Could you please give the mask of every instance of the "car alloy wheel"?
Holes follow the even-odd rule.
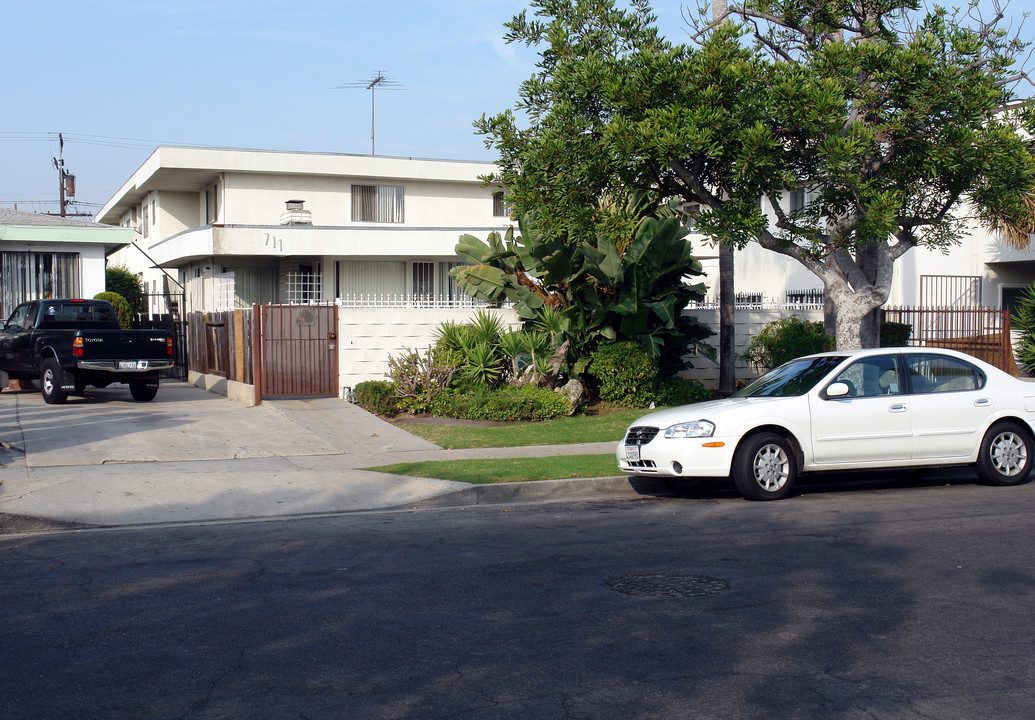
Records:
[[[1023,429],[1013,422],[1003,422],[990,429],[983,441],[975,469],[983,481],[997,485],[1011,485],[1023,483],[1028,477],[1031,470],[1030,460],[1031,436]]]
[[[797,473],[797,457],[789,440],[775,433],[765,432],[744,438],[735,455],[733,465],[733,478],[738,489],[745,498],[753,500],[776,500],[784,497],[790,492]]]

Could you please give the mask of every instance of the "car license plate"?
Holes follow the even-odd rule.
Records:
[[[625,448],[626,460],[629,462],[639,462],[640,458],[640,447],[637,445],[626,445]]]

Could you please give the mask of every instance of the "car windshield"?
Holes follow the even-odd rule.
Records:
[[[735,398],[756,397],[787,397],[803,395],[832,370],[845,360],[845,356],[822,356],[793,360],[784,364],[757,379],[734,394]]]

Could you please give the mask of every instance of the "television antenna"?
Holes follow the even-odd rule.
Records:
[[[375,92],[377,88],[390,89],[406,89],[403,85],[384,75],[382,71],[378,70],[369,81],[363,81],[348,83],[337,86],[331,89],[367,89],[371,91],[371,155],[375,155]]]

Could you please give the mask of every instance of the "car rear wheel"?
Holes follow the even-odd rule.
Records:
[[[982,443],[975,469],[980,478],[986,483],[1003,486],[1020,484],[1028,479],[1031,469],[1032,440],[1030,434],[1018,424],[1010,422],[1002,422],[992,427],[986,434]]]
[[[797,475],[797,460],[790,443],[783,437],[774,433],[765,432],[746,438],[736,452],[733,464],[733,479],[738,489],[745,498],[752,500],[776,500],[788,496]]]
[[[48,358],[42,363],[41,380],[41,390],[44,401],[48,404],[59,404],[64,403],[67,397],[67,392],[63,391],[60,386],[60,379],[61,375],[60,368],[56,359],[52,358]]]

